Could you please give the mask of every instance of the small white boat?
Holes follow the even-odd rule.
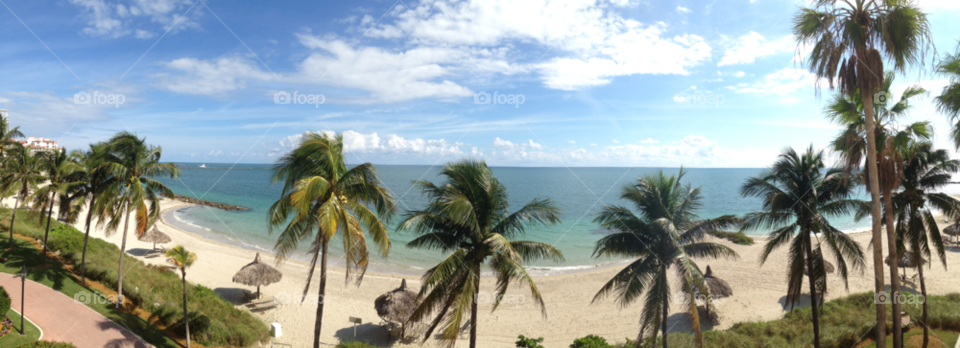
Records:
[[[198,167],[201,168],[206,168],[205,164],[202,164]]]

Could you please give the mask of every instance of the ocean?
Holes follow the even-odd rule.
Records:
[[[604,204],[628,205],[619,196],[623,186],[635,183],[638,177],[662,169],[656,168],[564,168],[492,167],[493,173],[508,190],[511,213],[536,197],[552,198],[561,211],[562,224],[527,229],[523,239],[548,243],[561,250],[566,260],[562,263],[543,261],[528,266],[532,273],[540,275],[569,272],[620,261],[616,259],[592,257],[594,245],[605,231],[592,221]],[[228,211],[202,206],[192,207],[166,212],[164,219],[179,228],[216,240],[252,250],[272,251],[278,232],[268,234],[267,209],[280,197],[281,185],[271,185],[272,173],[268,164],[238,164],[231,170],[232,164],[207,163],[205,168],[198,168],[199,163],[180,163],[184,166],[179,179],[159,178],[176,193],[216,202],[249,207],[250,211]],[[440,167],[413,165],[377,165],[380,178],[397,199],[399,211],[389,223],[392,246],[387,258],[381,257],[371,245],[371,271],[417,274],[441,261],[445,255],[439,252],[405,247],[415,236],[413,232],[395,230],[405,211],[420,209],[428,202],[410,182],[418,180],[441,182]],[[742,215],[760,208],[760,199],[740,197],[739,189],[746,179],[760,174],[765,170],[758,168],[686,168],[684,181],[702,189],[703,205],[699,214],[703,219],[729,214]],[[860,231],[869,228],[870,219],[857,222],[851,216],[832,219],[834,226],[845,231]],[[341,267],[343,251],[335,242],[330,249],[330,261]],[[677,174],[678,168],[662,168],[666,174]],[[304,252],[293,257],[309,260],[310,256]],[[763,235],[768,231],[752,231],[748,234]],[[859,192],[861,199],[868,199],[864,192]],[[947,187],[960,191],[954,184]]]

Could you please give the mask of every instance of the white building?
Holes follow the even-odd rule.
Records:
[[[40,151],[57,151],[62,150],[57,141],[51,140],[47,138],[33,137],[29,137],[25,140],[15,140],[23,144],[26,148],[30,148],[31,154],[34,154]]]

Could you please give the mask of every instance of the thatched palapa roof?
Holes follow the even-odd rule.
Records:
[[[264,286],[275,283],[280,281],[282,277],[282,273],[267,264],[262,262],[258,252],[254,261],[240,269],[232,279],[233,282],[250,286]]]
[[[916,268],[917,266],[915,262],[913,252],[909,251],[905,251],[902,255],[898,261],[897,267],[906,268]],[[892,266],[890,256],[888,255],[885,260],[885,263]],[[925,264],[928,260],[921,258],[921,264]]]
[[[943,229],[942,232],[948,235],[955,236],[960,236],[960,224],[955,223]]]
[[[733,295],[732,289],[727,282],[721,279],[714,276],[710,267],[711,266],[707,266],[706,271],[704,275],[704,279],[709,287],[711,295],[715,297],[728,297]]]
[[[137,239],[144,242],[154,243],[158,243],[162,244],[171,242],[172,241],[170,237],[164,233],[160,231],[155,227],[150,230]]]
[[[418,305],[417,297],[416,293],[406,288],[406,281],[403,279],[399,288],[392,290],[378,297],[375,301],[375,308],[379,316],[386,320],[399,323],[405,323],[410,317],[416,309]]]
[[[824,260],[824,267],[826,272],[829,273],[834,273],[835,269],[834,265],[828,261]],[[807,266],[805,264],[804,271],[804,275],[809,275],[809,270]]]

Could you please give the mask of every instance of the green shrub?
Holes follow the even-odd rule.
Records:
[[[732,232],[718,231],[714,231],[712,234],[716,237],[726,239],[736,244],[741,245],[752,245],[756,242],[752,238],[746,235],[742,232]]]
[[[519,335],[518,339],[516,342],[516,348],[543,348],[545,347],[539,344],[544,341],[544,337],[540,337],[536,339],[528,338],[523,335]]]
[[[0,285],[0,315],[4,315],[10,310],[11,306],[11,299],[5,289]]]
[[[594,335],[589,335],[584,337],[576,339],[569,347],[572,348],[615,348],[607,342],[604,338]]]
[[[379,347],[364,342],[358,341],[352,341],[348,342],[342,342],[335,346],[335,348],[377,348]]]
[[[21,345],[17,348],[78,348],[70,343],[61,342],[41,341],[37,341],[23,345]]]

